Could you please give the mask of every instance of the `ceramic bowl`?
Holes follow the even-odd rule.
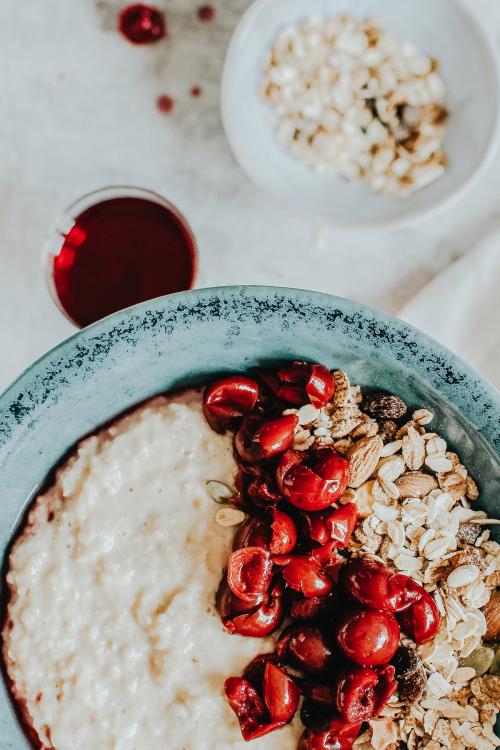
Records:
[[[500,447],[500,397],[494,388],[446,349],[405,323],[347,300],[308,291],[252,287],[227,287],[181,293],[129,308],[76,333],[33,365],[0,398],[0,552],[4,558],[13,534],[30,500],[74,443],[116,415],[152,395],[178,386],[201,382],[217,373],[238,371],[293,358],[310,359],[347,370],[353,382],[397,392],[411,407],[426,405],[435,413],[435,426],[461,456],[481,485],[483,508],[497,515],[500,480],[497,452]],[[29,746],[18,724],[3,682],[0,678],[0,747],[4,750],[23,750]]]
[[[229,46],[223,75],[221,99],[222,116],[229,143],[240,166],[255,183],[295,211],[315,215],[338,226],[361,229],[404,225],[432,215],[449,205],[477,182],[491,161],[497,141],[499,118],[499,77],[494,48],[475,18],[459,0],[357,0],[355,4],[348,0],[256,0],[243,16]],[[450,161],[445,176],[406,199],[380,196],[363,185],[348,182],[336,176],[317,173],[291,156],[275,139],[275,112],[260,97],[260,81],[266,55],[278,31],[285,26],[313,15],[327,17],[348,13],[360,18],[372,16],[400,38],[414,43],[418,50],[439,60],[447,91],[446,105],[451,114],[446,133],[445,150]]]

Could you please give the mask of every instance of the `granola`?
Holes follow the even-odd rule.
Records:
[[[352,553],[370,555],[411,576],[433,596],[442,617],[442,626],[436,638],[416,648],[408,639],[400,653],[398,669],[407,679],[398,696],[384,708],[380,717],[370,722],[370,728],[355,741],[356,750],[376,750],[405,745],[411,750],[451,748],[455,750],[494,750],[500,743],[493,730],[500,705],[500,676],[487,671],[493,670],[495,647],[483,640],[499,641],[500,545],[490,539],[489,526],[499,522],[477,508],[479,488],[457,455],[449,450],[446,441],[429,427],[434,415],[426,408],[417,409],[405,423],[396,413],[406,414],[406,405],[391,394],[364,397],[357,388],[349,397],[318,410],[310,424],[297,426],[294,448],[336,444],[340,423],[345,452],[353,462],[353,472],[343,502],[356,502],[362,519],[353,533],[349,549]],[[368,418],[376,424],[373,436],[355,436],[355,429]],[[344,376],[337,370],[336,382],[345,383]],[[351,429],[347,431],[347,415],[351,420]]]

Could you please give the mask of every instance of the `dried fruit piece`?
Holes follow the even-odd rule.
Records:
[[[367,437],[355,442],[347,452],[347,457],[350,463],[350,469],[348,485],[353,488],[358,488],[372,475],[378,463],[383,446],[382,440],[377,434],[371,437]]]
[[[486,619],[487,629],[483,636],[485,641],[495,641],[500,640],[500,589],[496,589],[492,594],[489,600],[483,608],[483,613]]]
[[[426,689],[426,672],[422,661],[414,648],[407,646],[400,646],[396,652],[391,662],[395,668],[399,699],[406,704],[412,704],[418,701],[422,696]]]
[[[411,497],[421,498],[429,494],[433,489],[437,489],[438,484],[434,476],[417,471],[415,472],[407,472],[395,480],[395,484],[399,491],[399,495],[401,499],[405,499]]]
[[[379,431],[378,433],[384,442],[385,443],[393,441],[396,435],[397,431],[397,426],[395,422],[391,420],[384,420],[379,423]]]
[[[407,413],[407,406],[398,396],[382,392],[376,392],[365,398],[364,405],[364,410],[373,416],[392,420],[401,418]]]

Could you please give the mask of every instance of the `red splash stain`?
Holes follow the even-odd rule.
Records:
[[[213,20],[216,12],[214,6],[207,4],[200,6],[197,11],[198,18],[204,22],[208,22]]]
[[[190,94],[191,93],[192,98],[197,98],[201,96],[203,92],[201,87],[197,85],[196,85],[191,88]]]
[[[163,95],[158,96],[156,103],[157,108],[161,113],[165,114],[169,114],[174,110],[175,102],[173,98],[165,94],[161,94]]]

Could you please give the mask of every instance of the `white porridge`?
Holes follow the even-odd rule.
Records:
[[[223,686],[226,675],[239,673],[256,654],[273,649],[274,641],[231,636],[225,632],[214,605],[214,597],[235,533],[214,523],[215,504],[207,492],[206,481],[213,478],[232,484],[235,471],[231,435],[215,435],[204,419],[200,391],[189,391],[169,397],[158,397],[81,443],[73,456],[58,470],[54,486],[36,499],[25,530],[12,549],[7,580],[13,592],[9,609],[10,625],[4,632],[4,654],[16,698],[25,705],[27,721],[39,735],[41,747],[59,750],[241,750],[247,745],[241,737],[238,721],[224,699]],[[298,722],[251,743],[254,750],[295,748],[301,729]]]

